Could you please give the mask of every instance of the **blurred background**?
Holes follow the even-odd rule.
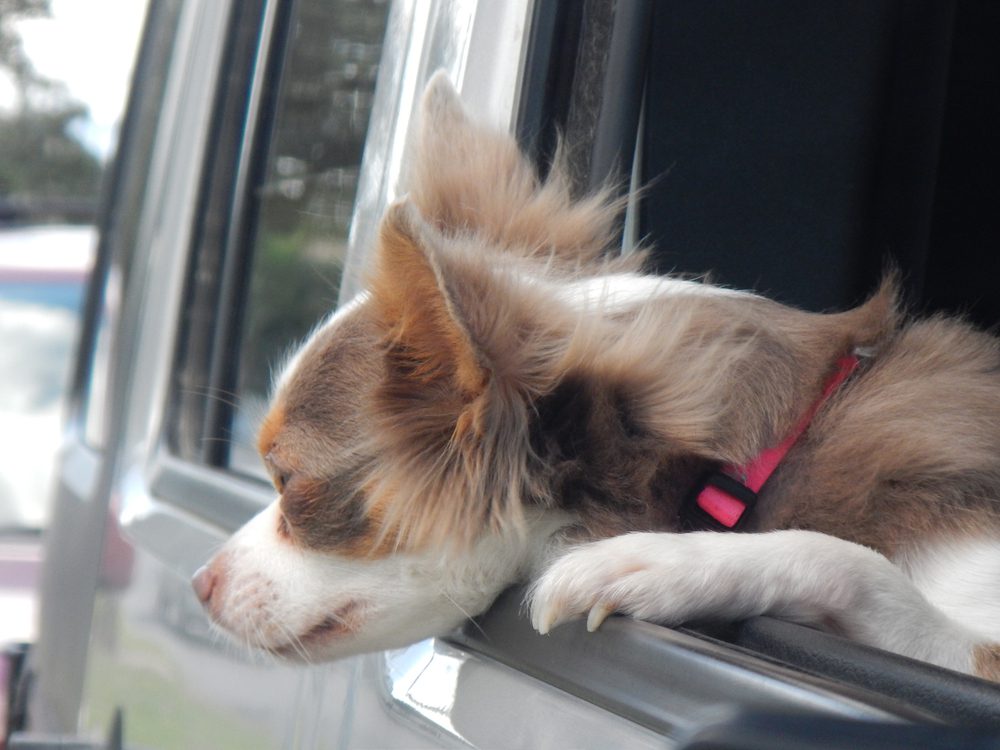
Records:
[[[102,177],[113,155],[146,6],[145,0],[0,0],[0,643],[32,640],[35,632],[35,591],[41,558],[41,538],[48,520],[53,465],[61,442],[62,417],[87,277],[94,257],[96,234],[93,225],[101,191]]]

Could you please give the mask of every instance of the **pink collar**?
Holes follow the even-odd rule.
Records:
[[[852,375],[859,365],[859,356],[849,355],[840,358],[836,364],[836,370],[827,381],[820,396],[780,444],[762,451],[755,459],[744,465],[726,465],[708,477],[695,498],[696,507],[709,517],[706,525],[730,530],[735,528],[755,502],[759,491],[773,474],[787,454],[806,430],[818,411],[834,392]]]

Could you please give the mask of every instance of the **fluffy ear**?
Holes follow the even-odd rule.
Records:
[[[468,117],[459,95],[444,70],[439,70],[432,75],[426,86],[421,104],[423,130],[420,137],[426,141],[440,131],[455,128],[471,129],[475,127]]]
[[[601,257],[617,240],[616,219],[623,205],[606,191],[574,201],[568,180],[557,164],[544,182],[539,179],[533,165],[521,152],[514,138],[509,133],[474,122],[464,110],[459,96],[445,74],[439,71],[430,80],[423,96],[419,128],[412,146],[406,182],[409,194],[422,215],[439,230],[447,234],[479,234],[487,240],[494,252],[508,252],[562,262],[582,271]]]
[[[385,335],[384,373],[371,401],[374,442],[371,452],[377,459],[368,494],[373,513],[383,520],[383,528],[404,547],[471,543],[485,530],[519,525],[526,498],[536,496],[526,464],[530,451],[530,394],[544,390],[555,375],[561,355],[551,328],[559,323],[558,311],[549,304],[543,317],[532,285],[520,286],[515,275],[497,269],[481,245],[444,237],[425,223],[411,203],[393,205],[383,222],[380,243],[370,285],[372,310]]]
[[[452,290],[456,285],[441,266],[447,262],[440,248],[442,240],[424,221],[412,204],[405,200],[391,206],[383,221],[370,288],[378,319],[388,331],[388,340],[400,356],[407,359],[406,375],[420,382],[447,380],[467,398],[481,392],[488,376],[487,369],[463,314],[456,303]]]

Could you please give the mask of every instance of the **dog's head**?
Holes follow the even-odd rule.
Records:
[[[214,621],[250,645],[294,658],[321,659],[408,643],[443,631],[484,610],[502,589],[518,579],[565,516],[543,508],[541,487],[533,486],[530,402],[558,376],[562,330],[573,323],[553,302],[542,278],[556,266],[573,276],[607,243],[613,211],[601,198],[575,204],[559,177],[541,183],[510,137],[470,122],[449,83],[439,74],[428,88],[408,181],[409,197],[391,207],[383,222],[365,292],[324,321],[290,359],[277,380],[270,410],[259,433],[259,449],[279,498],[239,531],[195,578],[195,589]]]

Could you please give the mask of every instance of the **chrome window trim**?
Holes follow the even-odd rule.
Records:
[[[551,686],[526,673],[442,639],[428,639],[404,648],[385,652],[379,659],[386,700],[390,712],[413,724],[422,725],[425,733],[454,741],[457,747],[489,747],[497,741],[496,725],[503,724],[512,747],[584,747],[663,748],[665,739],[660,734],[562,690],[552,690]],[[495,722],[469,720],[470,708],[497,716]],[[539,715],[556,715],[556,711],[565,718],[562,722],[538,721]],[[503,718],[513,716],[521,718],[518,726],[512,726]],[[491,711],[500,702],[503,710]]]
[[[171,71],[162,121],[169,130],[158,135],[150,181],[152,188],[145,204],[137,246],[147,250],[139,255],[147,262],[141,278],[130,283],[126,303],[134,323],[134,350],[122,352],[121,362],[132,376],[129,392],[128,419],[121,442],[127,455],[143,453],[157,444],[163,428],[176,341],[177,321],[181,312],[183,287],[202,174],[201,168],[209,134],[222,45],[217,42],[225,37],[230,7],[230,2],[188,4],[180,37],[182,44],[175,52],[175,65],[183,64],[184,72]]]
[[[503,594],[488,612],[449,637],[451,641],[465,649],[478,652],[666,736],[675,736],[703,725],[736,708],[766,712],[807,711],[858,719],[911,720],[927,716],[913,706],[796,670],[780,662],[687,629],[669,628],[624,617],[609,618],[596,633],[587,632],[584,621],[571,622],[544,636],[537,634],[522,613],[524,587],[514,587]]]

